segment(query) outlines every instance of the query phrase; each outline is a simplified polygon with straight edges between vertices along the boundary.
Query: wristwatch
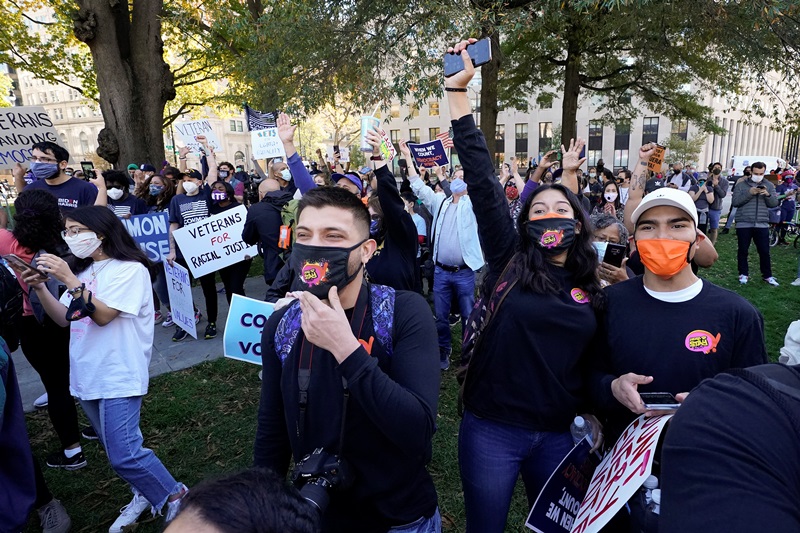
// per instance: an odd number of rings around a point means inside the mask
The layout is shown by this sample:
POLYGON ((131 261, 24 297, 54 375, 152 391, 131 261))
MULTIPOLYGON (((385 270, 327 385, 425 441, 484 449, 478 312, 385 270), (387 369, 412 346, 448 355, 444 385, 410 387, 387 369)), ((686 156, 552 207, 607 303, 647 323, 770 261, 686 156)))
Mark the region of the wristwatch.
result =
POLYGON ((80 293, 82 294, 85 288, 85 284, 83 282, 80 286, 70 289, 67 291, 74 299, 76 296, 76 294, 80 293))

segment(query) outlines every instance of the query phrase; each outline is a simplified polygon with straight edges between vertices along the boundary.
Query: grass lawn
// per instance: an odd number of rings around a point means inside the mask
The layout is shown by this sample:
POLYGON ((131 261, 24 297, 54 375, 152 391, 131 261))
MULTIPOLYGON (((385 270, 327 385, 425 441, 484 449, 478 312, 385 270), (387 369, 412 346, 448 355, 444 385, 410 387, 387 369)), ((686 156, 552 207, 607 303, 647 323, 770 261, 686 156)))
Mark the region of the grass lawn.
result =
MULTIPOLYGON (((141 427, 148 446, 154 449, 176 478, 191 486, 206 477, 247 467, 251 462, 260 384, 255 366, 231 360, 218 360, 183 371, 158 377, 151 381, 150 394, 145 398, 141 427)), ((759 280, 755 250, 751 251, 751 270, 754 280, 744 287, 738 284, 736 268, 736 238, 733 234, 720 236, 718 246, 720 261, 712 268, 701 273, 706 279, 741 294, 755 305, 765 317, 767 347, 771 358, 776 359, 788 324, 800 317, 800 288, 788 285, 796 276, 798 250, 784 247, 772 249, 774 274, 782 284, 776 289, 759 280)), ((129 490, 110 468, 98 443, 83 443, 89 466, 76 472, 66 472, 45 468, 45 476, 54 495, 64 503, 73 518, 73 532, 92 532, 105 531, 131 497, 129 490)), ((445 530, 449 532, 463 531, 465 522, 457 460, 457 435, 459 419, 456 410, 457 385, 453 371, 444 373, 438 419, 438 431, 434 439, 434 454, 430 469, 438 489, 445 530)), ((28 415, 28 425, 34 452, 42 464, 46 454, 57 448, 57 440, 45 412, 28 415)), ((521 532, 527 511, 524 494, 519 486, 509 516, 508 531, 521 532)), ((137 532, 161 532, 161 522, 153 521, 140 527, 137 532)), ((33 520, 27 531, 38 531, 33 520)))

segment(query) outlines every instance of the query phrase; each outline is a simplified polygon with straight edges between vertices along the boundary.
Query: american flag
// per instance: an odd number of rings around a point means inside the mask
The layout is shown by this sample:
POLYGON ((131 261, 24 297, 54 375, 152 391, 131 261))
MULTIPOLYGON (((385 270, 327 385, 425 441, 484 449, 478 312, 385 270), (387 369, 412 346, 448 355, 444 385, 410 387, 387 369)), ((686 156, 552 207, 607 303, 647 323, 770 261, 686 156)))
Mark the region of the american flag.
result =
POLYGON ((450 149, 454 148, 454 144, 451 138, 449 130, 446 132, 440 133, 436 135, 436 139, 441 140, 445 149, 450 149))
POLYGON ((264 113, 250 108, 246 103, 244 107, 249 129, 251 131, 261 130, 276 126, 276 120, 277 112, 264 113))

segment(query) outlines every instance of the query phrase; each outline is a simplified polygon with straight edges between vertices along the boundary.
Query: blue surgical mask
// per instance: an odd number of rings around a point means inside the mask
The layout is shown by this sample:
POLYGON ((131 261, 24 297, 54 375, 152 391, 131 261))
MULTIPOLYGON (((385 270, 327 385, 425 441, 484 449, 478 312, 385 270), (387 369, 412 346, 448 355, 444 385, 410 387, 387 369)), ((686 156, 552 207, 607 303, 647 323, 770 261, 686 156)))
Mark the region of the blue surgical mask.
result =
POLYGON ((56 179, 60 174, 59 164, 55 163, 45 163, 36 161, 31 163, 30 167, 30 171, 37 180, 46 179, 56 179))
POLYGON ((283 169, 281 172, 282 179, 285 181, 291 181, 292 178, 291 173, 288 169, 283 169))
POLYGON ((160 194, 163 191, 164 187, 159 185, 155 185, 151 184, 149 187, 149 192, 151 196, 156 196, 160 194))
POLYGON ((596 241, 591 243, 596 250, 598 257, 598 262, 602 262, 606 252, 608 243, 605 241, 596 241))

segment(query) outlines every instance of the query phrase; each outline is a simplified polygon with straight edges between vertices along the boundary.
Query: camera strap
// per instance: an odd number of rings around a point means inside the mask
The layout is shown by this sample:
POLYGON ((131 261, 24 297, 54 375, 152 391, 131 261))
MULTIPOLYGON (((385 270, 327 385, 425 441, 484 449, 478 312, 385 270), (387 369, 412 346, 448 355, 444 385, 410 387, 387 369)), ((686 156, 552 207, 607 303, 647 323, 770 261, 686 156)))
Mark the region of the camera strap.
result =
MULTIPOLYGON (((305 335, 302 340, 298 368, 298 395, 299 417, 296 423, 297 436, 304 445, 305 431, 306 412, 308 404, 308 398, 314 353, 318 348, 306 340, 305 335)), ((370 303, 369 296, 370 292, 369 285, 364 284, 360 292, 350 321, 351 329, 358 339, 360 340, 370 303)), ((348 402, 350 394, 346 379, 342 376, 343 396, 343 401, 341 425, 339 443, 339 453, 342 453, 345 433, 345 427, 348 402)))

